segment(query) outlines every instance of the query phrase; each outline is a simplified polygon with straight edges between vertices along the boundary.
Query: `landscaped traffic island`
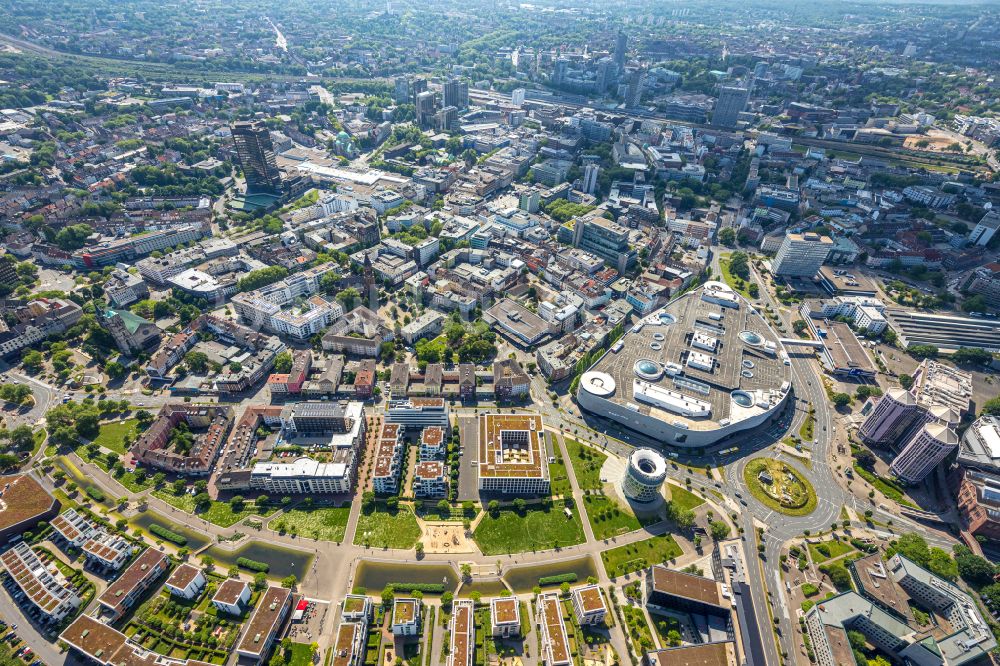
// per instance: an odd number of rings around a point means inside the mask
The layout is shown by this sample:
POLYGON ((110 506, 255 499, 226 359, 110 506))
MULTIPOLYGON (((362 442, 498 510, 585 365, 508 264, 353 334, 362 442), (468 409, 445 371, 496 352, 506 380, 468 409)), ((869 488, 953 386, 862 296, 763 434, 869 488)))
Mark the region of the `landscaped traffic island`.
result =
POLYGON ((755 498, 765 505, 783 514, 797 516, 808 515, 816 508, 817 500, 815 491, 809 482, 803 475, 788 464, 771 458, 756 458, 747 462, 743 473, 744 481, 755 498))

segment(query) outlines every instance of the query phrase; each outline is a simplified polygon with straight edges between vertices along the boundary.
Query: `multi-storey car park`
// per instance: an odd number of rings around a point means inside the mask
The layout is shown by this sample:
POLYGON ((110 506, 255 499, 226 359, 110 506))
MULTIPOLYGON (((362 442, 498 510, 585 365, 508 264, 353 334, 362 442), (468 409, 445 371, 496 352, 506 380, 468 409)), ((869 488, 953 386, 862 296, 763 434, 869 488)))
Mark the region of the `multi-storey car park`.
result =
POLYGON ((791 391, 791 371, 781 343, 764 318, 745 300, 724 284, 712 281, 674 300, 664 308, 641 319, 582 376, 577 398, 583 408, 667 444, 682 447, 704 447, 765 423, 780 411, 791 391))

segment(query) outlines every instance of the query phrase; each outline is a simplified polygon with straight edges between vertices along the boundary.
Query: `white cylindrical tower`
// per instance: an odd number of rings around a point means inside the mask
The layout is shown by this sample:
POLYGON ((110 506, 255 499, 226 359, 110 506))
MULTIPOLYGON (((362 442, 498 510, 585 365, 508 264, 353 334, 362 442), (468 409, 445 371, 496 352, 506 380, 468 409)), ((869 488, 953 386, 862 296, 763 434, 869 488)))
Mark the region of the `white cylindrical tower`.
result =
POLYGON ((666 477, 667 471, 666 461, 660 454, 650 448, 638 448, 629 457, 628 463, 622 483, 622 490, 629 499, 638 502, 647 503, 656 499, 660 493, 660 489, 666 477))

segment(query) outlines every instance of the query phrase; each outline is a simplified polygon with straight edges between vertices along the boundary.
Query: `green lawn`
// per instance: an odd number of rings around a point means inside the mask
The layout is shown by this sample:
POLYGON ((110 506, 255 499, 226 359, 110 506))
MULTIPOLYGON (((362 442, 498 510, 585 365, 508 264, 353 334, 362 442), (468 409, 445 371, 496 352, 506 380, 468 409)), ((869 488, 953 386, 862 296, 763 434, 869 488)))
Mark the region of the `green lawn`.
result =
POLYGON ((798 516, 808 515, 816 509, 817 497, 811 483, 797 470, 791 466, 770 458, 756 458, 749 461, 744 468, 743 473, 744 480, 752 495, 763 504, 774 510, 787 515, 798 516), (764 484, 759 478, 760 473, 766 470, 773 480, 769 487, 774 496, 767 491, 764 484), (787 503, 780 500, 787 494, 791 498, 787 503))
POLYGON ((855 550, 846 540, 831 540, 820 543, 808 543, 808 549, 813 562, 820 565, 828 560, 837 558, 855 550), (828 551, 828 555, 821 552, 821 547, 828 551))
POLYGON ((313 662, 312 658, 313 654, 313 650, 310 644, 304 643, 292 642, 290 659, 285 664, 285 666, 312 666, 313 662))
MULTIPOLYGON (((643 523, 627 509, 621 506, 611 498, 599 495, 589 495, 584 497, 585 506, 590 524, 597 539, 605 539, 640 529, 643 523)), ((655 522, 657 518, 651 517, 645 524, 655 522)))
POLYGON ((98 435, 94 442, 100 446, 116 452, 120 454, 126 454, 126 449, 125 441, 127 437, 131 440, 137 433, 138 422, 137 419, 126 419, 128 420, 102 424, 98 435))
POLYGON ((560 496, 571 497, 572 490, 565 464, 558 446, 553 446, 553 453, 556 462, 549 463, 550 485, 550 494, 554 496, 560 496))
POLYGON ((641 570, 655 564, 659 564, 678 557, 682 554, 682 550, 670 534, 652 537, 635 543, 617 547, 602 552, 601 557, 608 575, 613 577, 641 570))
POLYGON ((492 555, 543 550, 579 544, 583 542, 585 537, 578 510, 572 510, 572 518, 567 517, 563 510, 563 503, 559 502, 547 508, 529 508, 523 517, 512 510, 501 510, 496 518, 486 514, 474 532, 474 539, 484 555, 492 555))
POLYGON ((670 494, 670 499, 672 503, 682 510, 692 510, 704 504, 704 499, 687 490, 687 489, 675 484, 667 483, 670 494))
POLYGON ((312 509, 291 509, 272 521, 269 526, 280 531, 283 525, 285 531, 302 536, 320 540, 340 542, 344 541, 350 508, 321 507, 312 509))
POLYGON ((748 281, 744 281, 739 277, 730 272, 730 253, 720 255, 719 262, 723 280, 726 284, 746 298, 752 300, 753 298, 747 289, 748 281), (742 282, 743 288, 741 289, 736 286, 742 282))
POLYGON ((421 534, 420 528, 411 509, 406 506, 399 507, 395 512, 390 512, 384 503, 374 503, 372 506, 362 511, 360 515, 354 539, 355 545, 367 545, 373 548, 408 549, 414 547, 421 534))
POLYGON ((584 446, 574 439, 566 438, 565 442, 568 454, 573 467, 577 482, 581 490, 600 490, 602 486, 599 472, 608 456, 594 449, 584 446))
POLYGON ((252 515, 269 515, 274 512, 275 508, 270 508, 258 510, 251 502, 247 502, 242 511, 236 512, 228 502, 213 501, 207 510, 196 513, 194 496, 187 493, 176 495, 169 490, 161 489, 152 491, 152 495, 164 501, 172 506, 188 513, 194 514, 207 521, 222 527, 229 527, 252 515))

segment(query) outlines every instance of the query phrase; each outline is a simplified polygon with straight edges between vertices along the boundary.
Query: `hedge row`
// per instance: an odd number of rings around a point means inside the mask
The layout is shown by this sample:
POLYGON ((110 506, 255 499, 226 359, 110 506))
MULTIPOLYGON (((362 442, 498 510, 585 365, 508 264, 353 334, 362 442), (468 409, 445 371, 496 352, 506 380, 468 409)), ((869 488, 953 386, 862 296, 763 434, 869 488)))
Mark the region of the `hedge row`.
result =
POLYGON ((538 582, 540 586, 561 584, 565 582, 570 583, 578 581, 578 575, 575 573, 570 572, 570 573, 548 576, 539 578, 538 582))
POLYGON ((154 523, 149 526, 149 531, 153 534, 178 546, 185 546, 188 540, 185 536, 172 531, 161 525, 154 523))
POLYGON ((391 583, 387 586, 392 588, 394 592, 411 593, 415 591, 419 591, 423 593, 438 594, 442 594, 446 591, 443 583, 391 583))
POLYGON ((257 572, 266 573, 269 571, 269 564, 253 560, 243 557, 239 557, 236 561, 237 566, 246 569, 257 572))
POLYGON ((104 502, 106 498, 105 493, 95 486, 90 485, 85 488, 85 493, 93 500, 99 502, 104 502))

